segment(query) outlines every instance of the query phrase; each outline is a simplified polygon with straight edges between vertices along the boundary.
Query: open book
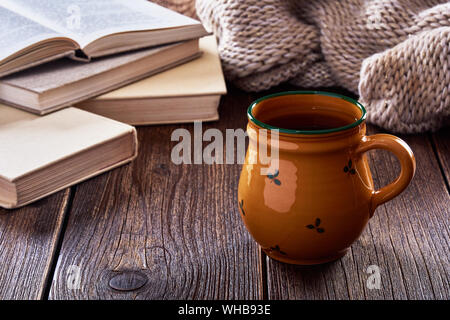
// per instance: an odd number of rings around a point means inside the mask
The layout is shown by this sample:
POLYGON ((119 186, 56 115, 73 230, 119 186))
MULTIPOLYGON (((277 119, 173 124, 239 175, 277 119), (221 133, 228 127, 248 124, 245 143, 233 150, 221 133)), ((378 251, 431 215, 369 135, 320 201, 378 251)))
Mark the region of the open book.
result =
POLYGON ((123 87, 92 99, 84 100, 75 106, 90 112, 133 125, 140 125, 219 120, 218 106, 221 96, 227 92, 215 37, 208 36, 200 39, 200 48, 203 53, 201 57, 197 59, 123 87))
POLYGON ((0 5, 0 19, 2 27, 0 31, 0 77, 38 64, 65 56, 88 61, 92 58, 130 50, 201 37, 207 34, 200 22, 145 0, 1 0, 0 5))

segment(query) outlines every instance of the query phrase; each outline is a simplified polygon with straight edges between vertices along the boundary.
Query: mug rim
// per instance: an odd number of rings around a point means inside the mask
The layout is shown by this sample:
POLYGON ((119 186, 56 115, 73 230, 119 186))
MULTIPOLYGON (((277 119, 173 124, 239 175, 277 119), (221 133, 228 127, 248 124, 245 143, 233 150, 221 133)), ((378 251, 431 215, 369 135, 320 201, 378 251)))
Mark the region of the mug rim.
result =
POLYGON ((296 91, 286 91, 272 94, 264 96, 256 100, 251 103, 247 110, 247 115, 249 120, 260 127, 271 130, 277 130, 281 133, 294 134, 301 134, 308 135, 325 134, 338 132, 353 128, 359 126, 366 118, 367 113, 365 107, 360 103, 356 100, 346 96, 337 93, 321 91, 294 90, 296 91), (333 97, 342 99, 355 105, 360 109, 362 113, 360 118, 352 123, 345 126, 330 129, 314 130, 305 130, 289 129, 281 128, 267 124, 255 118, 252 113, 254 107, 259 103, 265 100, 276 97, 280 96, 295 95, 308 95, 317 95, 333 97))

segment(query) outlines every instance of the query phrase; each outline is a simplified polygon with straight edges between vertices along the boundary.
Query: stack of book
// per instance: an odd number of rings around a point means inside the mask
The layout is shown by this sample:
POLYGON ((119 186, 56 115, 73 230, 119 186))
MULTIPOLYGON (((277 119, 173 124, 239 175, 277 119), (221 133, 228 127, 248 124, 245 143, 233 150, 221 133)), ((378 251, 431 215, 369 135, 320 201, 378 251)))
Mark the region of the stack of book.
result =
POLYGON ((0 206, 6 208, 20 207, 79 182, 133 160, 138 153, 135 125, 217 120, 219 100, 226 90, 215 38, 207 33, 200 22, 144 0, 62 0, 56 1, 14 0, 2 0, 0 7, 0 150, 0 206))

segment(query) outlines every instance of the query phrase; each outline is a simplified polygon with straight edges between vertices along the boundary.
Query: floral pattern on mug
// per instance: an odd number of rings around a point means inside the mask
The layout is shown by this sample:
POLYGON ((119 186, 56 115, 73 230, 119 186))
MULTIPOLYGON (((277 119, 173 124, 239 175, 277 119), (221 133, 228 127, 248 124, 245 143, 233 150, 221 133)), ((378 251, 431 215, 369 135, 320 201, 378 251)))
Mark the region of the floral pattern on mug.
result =
POLYGON ((278 170, 273 174, 268 174, 267 177, 271 180, 277 185, 281 185, 281 181, 278 179, 277 178, 279 174, 279 170, 278 170))
POLYGON ((343 169, 345 173, 352 174, 352 175, 356 174, 356 170, 353 168, 352 167, 353 164, 351 158, 348 163, 344 168, 345 169, 343 169))
POLYGON ((295 202, 297 188, 298 170, 296 166, 293 162, 285 160, 280 160, 278 170, 272 173, 271 172, 266 176, 263 194, 264 200, 264 205, 278 213, 284 213, 289 211, 295 202))
POLYGON ((239 207, 243 216, 245 216, 245 212, 243 207, 244 203, 244 202, 243 198, 239 203, 239 207))
POLYGON ((276 252, 283 255, 286 255, 286 252, 282 251, 279 246, 280 245, 276 245, 273 247, 268 248, 270 249, 265 249, 268 250, 270 252, 276 252))
POLYGON ((319 227, 321 223, 321 219, 320 218, 316 218, 315 222, 314 224, 310 224, 306 225, 306 228, 311 229, 315 229, 318 233, 322 233, 325 232, 325 229, 321 227, 319 227))

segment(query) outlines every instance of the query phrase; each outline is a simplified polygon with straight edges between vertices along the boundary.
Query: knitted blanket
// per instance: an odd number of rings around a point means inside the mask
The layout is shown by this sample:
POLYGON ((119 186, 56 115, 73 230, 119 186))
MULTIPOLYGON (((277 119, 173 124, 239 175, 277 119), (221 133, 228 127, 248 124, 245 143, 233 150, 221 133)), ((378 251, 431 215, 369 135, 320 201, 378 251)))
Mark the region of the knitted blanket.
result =
POLYGON ((368 121, 395 132, 411 133, 437 129, 449 122, 450 112, 450 1, 436 0, 282 0, 196 0, 197 14, 205 26, 217 35, 225 76, 246 91, 260 91, 287 81, 302 87, 342 86, 359 95, 368 112, 368 121))

